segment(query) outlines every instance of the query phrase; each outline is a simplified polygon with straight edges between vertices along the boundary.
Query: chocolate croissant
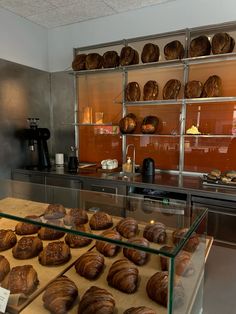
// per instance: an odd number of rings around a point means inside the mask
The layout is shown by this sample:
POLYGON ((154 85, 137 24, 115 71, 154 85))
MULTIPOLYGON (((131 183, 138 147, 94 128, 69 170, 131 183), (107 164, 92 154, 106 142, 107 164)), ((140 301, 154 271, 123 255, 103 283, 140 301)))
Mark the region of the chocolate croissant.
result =
MULTIPOLYGON (((18 222, 16 226, 15 227, 15 231, 17 235, 29 235, 34 234, 38 232, 40 228, 41 227, 33 224, 32 224, 24 222, 18 222)), ((31 219, 34 220, 40 220, 40 218, 38 216, 34 215, 30 216, 26 216, 25 218, 31 219)))
POLYGON ((41 240, 37 237, 30 236, 26 237, 22 237, 13 248, 12 251, 14 258, 19 259, 27 259, 32 258, 36 256, 41 252, 43 248, 43 244, 41 240))
POLYGON ((155 314, 157 313, 153 310, 147 307, 143 306, 138 306, 140 307, 132 307, 124 311, 123 314, 155 314))
POLYGON ((35 291, 39 283, 38 277, 36 272, 32 265, 25 265, 21 266, 17 266, 12 268, 11 270, 4 279, 1 284, 2 287, 6 289, 10 290, 11 294, 18 294, 22 293, 26 295, 30 295, 31 293, 35 291))
POLYGON ((80 256, 78 260, 76 261, 75 266, 76 272, 83 277, 87 278, 88 279, 95 279, 99 276, 103 269, 104 265, 104 258, 102 255, 95 252, 89 251, 80 256))
POLYGON ((128 238, 134 237, 137 234, 138 230, 138 225, 137 221, 133 218, 128 217, 119 221, 116 227, 116 229, 123 237, 128 238))
MULTIPOLYGON (((130 248, 123 247, 123 252, 124 256, 130 260, 135 264, 140 266, 145 264, 147 261, 148 257, 148 253, 144 251, 130 248)), ((133 244, 142 246, 147 247, 149 247, 149 243, 147 239, 143 238, 134 237, 129 239, 128 242, 133 244)))
MULTIPOLYGON (((190 252, 194 252, 197 248, 200 242, 199 239, 198 235, 194 232, 190 237, 188 241, 185 245, 183 249, 186 251, 190 252)), ((172 239, 174 244, 177 245, 184 239, 185 235, 188 231, 190 229, 186 228, 178 228, 180 229, 176 229, 172 234, 172 239)))
POLYGON ((123 292, 128 293, 128 294, 133 293, 137 290, 139 278, 139 272, 137 268, 126 259, 120 259, 116 261, 115 261, 110 268, 107 277, 107 281, 109 285, 123 292))
MULTIPOLYGON (((96 249, 105 256, 108 257, 113 257, 119 251, 120 247, 115 244, 103 241, 98 240, 97 242, 96 240, 96 249)), ((117 240, 121 240, 121 237, 119 233, 115 230, 106 230, 100 235, 103 236, 105 238, 107 238, 117 240)))
POLYGON ((0 229, 0 251, 4 251, 9 249, 13 247, 16 244, 17 240, 15 233, 11 230, 6 230, 2 229, 1 231, 0 229))
POLYGON ((52 242, 47 245, 40 253, 38 257, 39 263, 43 265, 44 266, 54 266, 63 264, 69 261, 71 257, 70 249, 69 246, 62 241, 55 241, 57 242, 52 242))
POLYGON ((85 292, 81 299, 80 304, 79 302, 78 314, 112 314, 114 313, 115 305, 115 301, 111 293, 104 289, 100 288, 96 286, 92 286, 85 292))
POLYGON ((49 204, 44 213, 44 218, 47 219, 59 219, 65 216, 66 212, 66 211, 63 205, 59 204, 49 204))
MULTIPOLYGON (((79 235, 78 235, 67 233, 65 237, 65 242, 70 246, 68 247, 74 248, 78 248, 83 247, 89 245, 92 241, 92 239, 79 235)), ((84 225, 80 225, 76 226, 75 230, 77 230, 83 232, 90 232, 90 228, 83 224, 84 225)))
POLYGON ((65 215, 64 219, 63 220, 65 225, 74 226, 85 224, 88 222, 88 215, 86 211, 87 210, 77 208, 74 208, 70 209, 69 213, 65 215))
POLYGON ((4 256, 0 255, 0 283, 10 271, 10 266, 9 262, 4 256))
POLYGON ((166 228, 164 224, 160 222, 156 222, 158 223, 150 224, 146 225, 146 226, 143 233, 143 237, 150 241, 151 242, 162 244, 166 242, 167 235, 166 232, 166 228))
POLYGON ((65 276, 62 276, 57 278, 52 282, 48 285, 43 295, 42 299, 44 303, 44 307, 48 310, 53 314, 66 314, 72 307, 78 295, 78 290, 74 282, 65 276))
POLYGON ((112 217, 108 214, 104 212, 100 211, 99 211, 92 215, 92 216, 90 219, 89 224, 91 228, 91 229, 96 230, 108 229, 108 228, 112 227, 113 224, 112 217))

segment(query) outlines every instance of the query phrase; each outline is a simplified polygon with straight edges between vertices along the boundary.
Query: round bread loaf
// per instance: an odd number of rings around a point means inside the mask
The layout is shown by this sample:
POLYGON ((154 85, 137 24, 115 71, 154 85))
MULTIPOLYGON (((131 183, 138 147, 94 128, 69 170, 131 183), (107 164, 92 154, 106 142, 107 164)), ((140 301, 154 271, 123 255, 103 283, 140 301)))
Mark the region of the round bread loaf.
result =
POLYGON ((119 121, 119 125, 120 131, 122 134, 130 134, 134 132, 136 128, 137 124, 137 120, 135 115, 131 113, 130 113, 124 117, 119 121))
POLYGON ((126 46, 121 49, 120 58, 120 65, 123 66, 138 64, 139 62, 139 56, 137 51, 131 47, 130 46, 126 46))
MULTIPOLYGON (((65 237, 65 241, 67 245, 72 248, 78 248, 83 247, 89 245, 92 241, 92 239, 80 235, 70 234, 72 233, 67 233, 65 237)), ((89 233, 91 232, 90 228, 86 225, 82 224, 84 225, 80 225, 76 226, 75 230, 77 230, 85 233, 89 233)))
POLYGON ((139 101, 141 96, 141 92, 139 84, 136 82, 131 82, 127 84, 125 91, 125 97, 126 101, 131 101, 129 102, 135 101, 139 101))
MULTIPOLYGON (((147 252, 140 250, 129 248, 124 247, 123 249, 123 253, 126 258, 127 258, 135 264, 140 266, 145 264, 147 262, 149 255, 147 252)), ((147 239, 139 237, 133 237, 128 240, 129 243, 146 247, 149 247, 149 243, 147 239)))
POLYGON ((212 39, 212 53, 214 54, 218 54, 229 53, 233 51, 235 44, 235 42, 233 38, 227 33, 222 32, 214 35, 212 39))
POLYGON ((147 239, 148 241, 157 243, 162 244, 166 242, 167 235, 166 232, 166 228, 164 224, 160 222, 156 222, 158 223, 151 224, 151 223, 145 226, 145 228, 143 232, 143 237, 147 239))
POLYGON ((11 230, 7 230, 1 229, 0 232, 0 251, 4 251, 9 249, 13 247, 16 244, 17 240, 15 233, 11 230))
POLYGON ((179 80, 175 79, 170 79, 165 85, 163 89, 163 98, 164 100, 171 99, 177 99, 178 96, 180 91, 181 86, 181 82, 179 80))
POLYGON ((22 237, 13 248, 12 251, 14 258, 19 259, 27 259, 35 257, 43 250, 43 244, 41 240, 37 237, 30 236, 26 237, 22 237))
POLYGON ((143 63, 156 62, 159 60, 160 53, 160 49, 159 49, 158 45, 152 43, 148 43, 144 45, 141 56, 141 59, 143 63))
POLYGON ((92 251, 89 251, 80 256, 78 260, 76 261, 75 266, 76 272, 81 276, 91 280, 92 279, 96 279, 101 273, 104 267, 104 258, 102 255, 92 251))
POLYGON ((165 45, 164 50, 165 59, 167 60, 182 59, 184 56, 184 48, 181 42, 177 40, 175 40, 170 42, 165 45))
MULTIPOLYGON (((118 245, 104 241, 97 240, 96 243, 96 249, 102 254, 107 257, 112 257, 116 255, 120 249, 120 248, 118 245)), ((104 231, 101 235, 102 237, 112 239, 119 241, 121 240, 121 235, 115 230, 110 230, 112 229, 104 231)))
POLYGON ((100 230, 107 229, 113 226, 113 224, 112 217, 108 214, 102 211, 97 211, 99 212, 94 213, 90 219, 89 222, 89 224, 92 230, 100 230))
MULTIPOLYGON (((200 242, 199 239, 198 235, 194 232, 190 237, 188 241, 185 245, 183 249, 186 251, 190 252, 194 252, 197 248, 200 242)), ((174 244, 177 245, 184 239, 185 235, 188 231, 188 228, 178 228, 180 229, 176 229, 172 234, 172 239, 174 244)))
POLYGON ((0 255, 0 283, 10 271, 10 266, 9 262, 4 256, 0 255))
POLYGON ((40 253, 38 257, 39 263, 44 266, 55 266, 63 264, 69 261, 71 257, 70 249, 69 246, 62 241, 56 241, 54 242, 50 242, 40 253))
POLYGON ((74 226, 85 224, 88 222, 88 215, 86 210, 78 208, 73 208, 69 210, 69 211, 65 216, 63 220, 65 225, 74 226))
MULTIPOLYGON (((18 222, 16 226, 15 227, 15 231, 17 235, 29 235, 37 233, 41 227, 36 225, 24 222, 18 222)), ((27 216, 24 218, 37 221, 41 221, 39 216, 34 215, 30 215, 32 216, 27 216)))
POLYGON ((141 125, 141 132, 144 134, 154 134, 157 130, 159 122, 159 119, 155 116, 148 116, 144 118, 141 125))
POLYGON ((203 85, 200 81, 194 80, 186 83, 185 88, 185 97, 188 98, 197 98, 201 97, 203 89, 203 85))
POLYGON ((216 75, 212 75, 214 76, 210 76, 204 84, 203 88, 202 97, 218 97, 222 96, 222 81, 220 77, 216 75))
POLYGON ((85 54, 80 54, 76 55, 72 63, 72 69, 75 71, 85 70, 86 68, 86 59, 87 55, 85 54))
POLYGON ((44 218, 47 219, 59 219, 65 216, 66 212, 66 211, 63 205, 59 204, 49 204, 44 213, 44 218))
POLYGON ((193 39, 192 40, 190 44, 189 53, 190 57, 197 57, 207 55, 209 55, 211 51, 211 44, 207 36, 203 35, 200 36, 193 39))
POLYGON ((133 218, 127 217, 122 219, 117 223, 116 229, 123 237, 128 238, 134 237, 137 234, 138 230, 138 224, 136 220, 133 218))
POLYGON ((111 68, 118 67, 119 65, 119 61, 120 59, 118 53, 115 51, 108 51, 103 54, 103 67, 106 68, 111 68))
POLYGON ((140 307, 132 307, 124 311, 123 314, 155 314, 157 313, 153 310, 147 307, 143 306, 138 306, 140 307))
POLYGON ((157 82, 153 80, 150 80, 146 82, 143 89, 143 100, 145 101, 156 100, 158 98, 159 88, 157 82))
POLYGON ((103 65, 103 58, 100 54, 96 53, 89 53, 86 58, 86 62, 85 60, 86 65, 86 69, 88 70, 97 69, 101 69, 103 65))

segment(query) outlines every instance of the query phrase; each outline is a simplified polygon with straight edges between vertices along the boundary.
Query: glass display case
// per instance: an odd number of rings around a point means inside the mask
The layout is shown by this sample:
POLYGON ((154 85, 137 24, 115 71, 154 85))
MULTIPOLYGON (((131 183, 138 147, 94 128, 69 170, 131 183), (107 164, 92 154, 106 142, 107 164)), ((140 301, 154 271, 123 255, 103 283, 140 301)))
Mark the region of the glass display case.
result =
MULTIPOLYGON (((73 281, 78 290, 79 298, 74 297, 73 302, 66 312, 71 313, 86 313, 83 308, 86 291, 93 286, 102 289, 102 303, 109 294, 109 313, 134 313, 125 311, 132 307, 146 307, 152 309, 154 313, 172 314, 201 313, 203 301, 203 284, 205 260, 212 242, 206 237, 206 231, 207 209, 198 207, 190 208, 180 203, 156 201, 145 203, 145 199, 136 199, 132 196, 122 196, 114 194, 33 184, 14 181, 0 181, 0 230, 12 230, 16 240, 8 249, 1 247, 1 253, 10 263, 11 271, 15 266, 32 265, 37 274, 38 280, 31 292, 19 301, 14 301, 10 298, 7 309, 9 313, 48 313, 45 307, 50 307, 47 301, 44 305, 42 298, 49 283, 63 275, 73 281), (24 244, 20 247, 22 237, 33 237, 23 231, 25 226, 30 227, 39 227, 32 231, 33 236, 38 236, 42 242, 42 246, 34 257, 29 257, 25 259, 20 255, 29 245, 24 244), (73 208, 67 208, 60 196, 62 194, 73 201, 73 208), (48 230, 51 237, 47 237, 48 230), (100 262, 96 263, 98 256, 100 262), (112 209, 108 209, 112 203, 112 209)), ((1 286, 11 290, 11 278, 10 273, 1 281, 1 286)), ((95 296, 91 296, 89 303, 93 307, 93 311, 88 313, 96 313, 95 296)), ((55 304, 63 302, 59 293, 54 295, 55 304)), ((99 302, 98 306, 105 306, 99 302)), ((15 291, 12 296, 20 291, 15 291)))

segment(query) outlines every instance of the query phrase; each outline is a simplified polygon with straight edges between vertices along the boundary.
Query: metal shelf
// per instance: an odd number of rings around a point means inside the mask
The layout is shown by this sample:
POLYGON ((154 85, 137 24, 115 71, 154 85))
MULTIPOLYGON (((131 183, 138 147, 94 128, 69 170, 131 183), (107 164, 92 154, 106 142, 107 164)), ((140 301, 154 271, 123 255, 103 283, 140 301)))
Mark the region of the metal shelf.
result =
POLYGON ((169 100, 161 100, 145 101, 128 102, 125 102, 124 105, 128 107, 129 106, 140 106, 147 105, 145 106, 152 105, 150 106, 157 105, 169 105, 178 104, 182 104, 183 100, 181 99, 171 99, 169 100))
POLYGON ((231 102, 236 101, 236 96, 231 96, 227 97, 227 96, 225 97, 213 97, 199 98, 195 98, 183 99, 183 100, 186 104, 203 103, 214 103, 227 102, 231 102))
POLYGON ((180 135, 178 134, 140 134, 134 133, 136 134, 121 134, 122 136, 126 136, 141 137, 145 137, 149 136, 154 137, 180 137, 180 135))
POLYGON ((183 63, 188 65, 195 64, 199 64, 215 62, 221 62, 230 60, 231 61, 235 61, 236 59, 236 53, 232 52, 231 53, 219 54, 203 56, 191 58, 186 58, 182 59, 182 61, 183 63))
POLYGON ((236 136, 231 134, 227 135, 225 134, 219 135, 221 134, 214 134, 216 135, 212 134, 184 134, 186 135, 182 135, 186 138, 191 137, 195 137, 200 138, 198 137, 205 138, 233 138, 236 136))

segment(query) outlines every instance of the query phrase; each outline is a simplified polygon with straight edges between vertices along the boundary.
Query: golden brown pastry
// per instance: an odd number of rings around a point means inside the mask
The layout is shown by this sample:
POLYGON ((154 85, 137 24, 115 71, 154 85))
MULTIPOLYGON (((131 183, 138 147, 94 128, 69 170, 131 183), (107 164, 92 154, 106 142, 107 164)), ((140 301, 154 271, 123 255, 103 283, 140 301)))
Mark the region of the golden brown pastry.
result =
POLYGON ((53 314, 66 314, 72 307, 77 298, 78 294, 78 290, 74 282, 65 276, 62 276, 57 278, 52 282, 48 285, 43 295, 42 299, 44 303, 44 307, 48 310, 53 314))
POLYGON ((147 239, 148 241, 157 243, 162 244, 166 242, 167 235, 166 232, 166 228, 164 224, 160 222, 156 222, 158 223, 150 224, 146 225, 143 233, 143 237, 147 239))
POLYGON ((86 59, 87 55, 85 54, 80 54, 76 55, 72 63, 72 69, 75 71, 85 70, 86 68, 86 59))
POLYGON ((159 122, 159 119, 155 116, 149 115, 144 118, 141 125, 141 132, 144 134, 154 134, 157 130, 159 122))
POLYGON ((154 80, 150 80, 146 82, 143 88, 143 100, 146 101, 156 100, 158 98, 159 88, 157 82, 154 80))
POLYGON ((16 244, 17 240, 15 233, 11 230, 7 230, 1 229, 0 232, 0 251, 4 251, 9 249, 13 247, 16 244))
POLYGON ((13 248, 12 251, 14 258, 19 259, 27 259, 35 257, 41 252, 43 248, 43 244, 41 240, 37 237, 29 236, 27 237, 22 237, 13 248))
POLYGON ((86 69, 88 70, 97 69, 101 69, 103 65, 103 58, 100 54, 96 53, 89 53, 86 57, 85 63, 86 65, 86 69))
POLYGON ((136 220, 133 218, 127 217, 122 219, 117 223, 116 229, 123 237, 128 238, 134 237, 137 234, 138 230, 138 224, 136 220))
POLYGON ((9 262, 4 256, 0 255, 0 282, 2 281, 9 272, 10 270, 10 266, 9 262))
MULTIPOLYGON (((16 226, 15 227, 15 231, 17 235, 29 235, 37 233, 40 228, 41 227, 37 225, 24 222, 18 222, 16 226)), ((26 216, 25 218, 37 221, 40 221, 40 218, 38 216, 34 215, 28 215, 30 216, 26 216)))
POLYGON ((49 204, 44 213, 44 218, 47 219, 59 219, 65 216, 66 212, 66 211, 63 205, 59 204, 49 204))
POLYGON ((139 62, 139 56, 137 51, 131 47, 130 46, 126 46, 121 49, 120 58, 120 65, 123 66, 138 64, 139 62))
MULTIPOLYGON (((96 249, 105 256, 107 257, 111 257, 115 256, 118 252, 120 248, 118 245, 104 241, 97 240, 96 243, 96 249)), ((112 230, 111 229, 104 231, 101 235, 102 237, 112 239, 119 241, 121 240, 121 236, 116 230, 112 230)))
MULTIPOLYGON (((198 235, 194 232, 190 237, 188 241, 185 245, 183 249, 186 251, 190 252, 194 252, 197 248, 200 242, 199 239, 198 235)), ((172 239, 174 244, 177 245, 178 245, 180 241, 182 241, 189 229, 187 228, 178 228, 180 229, 176 229, 172 234, 172 239)))
MULTIPOLYGON (((209 174, 217 178, 220 178, 221 174, 221 171, 218 169, 213 169, 212 172, 211 170, 209 174)), ((235 171, 235 175, 236 177, 236 173, 235 171)))
POLYGON ((137 268, 126 259, 120 259, 116 261, 115 261, 110 268, 107 277, 108 284, 113 287, 123 292, 128 293, 128 294, 133 293, 137 290, 139 278, 139 272, 137 268))
POLYGON ((214 54, 218 54, 229 53, 233 51, 235 44, 235 42, 233 38, 227 33, 222 32, 214 35, 212 39, 212 53, 214 54))
MULTIPOLYGON (((38 237, 42 240, 57 240, 63 237, 65 233, 62 231, 51 228, 45 227, 41 227, 41 228, 38 232, 38 237)), ((53 225, 62 227, 64 226, 63 224, 60 220, 56 220, 50 219, 52 220, 47 221, 47 224, 51 224, 53 227, 53 225)))
POLYGON ((92 216, 90 219, 89 224, 91 228, 91 229, 96 230, 108 229, 108 228, 112 227, 113 224, 112 217, 108 214, 104 212, 100 211, 99 211, 92 215, 92 216))
MULTIPOLYGON (((72 233, 67 233, 65 237, 65 242, 70 246, 68 247, 74 248, 78 248, 83 247, 89 245, 92 241, 92 239, 80 235, 70 234, 72 233)), ((82 224, 84 225, 80 225, 76 226, 75 230, 77 230, 83 232, 89 233, 91 232, 90 228, 86 225, 82 224)))
POLYGON ((103 67, 106 68, 111 68, 118 67, 119 65, 120 58, 119 57, 118 53, 115 51, 108 51, 103 54, 103 67))
POLYGON ((222 81, 220 77, 216 75, 212 75, 214 76, 210 76, 204 84, 203 88, 202 97, 218 97, 222 96, 222 81))
POLYGON ((148 43, 144 45, 141 56, 141 59, 143 63, 155 62, 159 60, 160 53, 160 49, 159 49, 158 45, 152 43, 148 43))
POLYGON ((141 96, 141 90, 139 84, 136 82, 129 82, 126 87, 125 92, 125 97, 126 101, 130 101, 131 102, 135 101, 139 101, 141 96))
MULTIPOLYGON (((146 288, 147 293, 150 299, 166 307, 167 307, 168 293, 168 273, 169 272, 166 271, 162 272, 158 272, 151 276, 147 283, 146 288)), ((177 280, 175 277, 174 284, 174 289, 173 293, 174 299, 173 301, 174 307, 178 307, 182 305, 184 301, 184 289, 180 280, 177 280)))
POLYGON ((80 256, 78 260, 76 261, 75 266, 76 272, 83 277, 87 278, 88 279, 96 279, 101 273, 104 267, 104 257, 100 254, 96 253, 98 252, 89 251, 80 256))
POLYGON ((115 301, 111 293, 104 289, 94 286, 92 286, 85 292, 81 299, 80 304, 79 302, 78 314, 114 314, 115 306, 115 301))
POLYGON ((163 89, 163 98, 164 100, 173 99, 177 99, 178 96, 180 91, 181 86, 181 82, 179 80, 175 79, 170 79, 165 85, 163 89))
POLYGON ((21 266, 17 266, 12 268, 11 270, 4 279, 1 284, 2 287, 6 289, 10 290, 11 294, 17 294, 22 293, 26 295, 30 295, 31 293, 35 291, 39 283, 38 277, 36 272, 32 265, 25 265, 21 266))
POLYGON ((200 56, 209 55, 211 51, 211 44, 207 36, 203 35, 201 35, 191 40, 189 51, 190 58, 191 57, 196 57, 200 56))
POLYGON ((86 210, 77 208, 73 208, 69 210, 69 211, 65 216, 63 220, 65 225, 74 226, 85 224, 88 222, 88 215, 86 210))
POLYGON ((132 307, 124 311, 123 314, 155 314, 157 313, 153 310, 147 307, 143 306, 138 306, 140 307, 132 307))
POLYGON ((56 241, 48 244, 40 253, 38 259, 40 263, 44 266, 54 266, 63 264, 69 261, 71 257, 70 249, 69 246, 62 241, 56 241))
POLYGON ((134 132, 136 128, 137 124, 137 120, 135 115, 131 113, 130 113, 124 117, 119 121, 119 125, 120 131, 122 134, 129 134, 134 132))
POLYGON ((165 45, 164 50, 165 59, 167 60, 182 59, 184 56, 184 48, 181 42, 177 40, 175 40, 170 42, 165 45))
MULTIPOLYGON (((125 247, 124 246, 123 251, 124 256, 130 260, 135 264, 140 266, 145 264, 147 262, 149 254, 147 252, 140 250, 125 247)), ((147 239, 138 237, 134 237, 129 239, 128 242, 133 244, 142 246, 147 247, 149 247, 149 243, 147 239)))
POLYGON ((186 83, 185 88, 185 97, 188 98, 197 98, 201 97, 203 89, 203 85, 200 81, 194 80, 186 83))

